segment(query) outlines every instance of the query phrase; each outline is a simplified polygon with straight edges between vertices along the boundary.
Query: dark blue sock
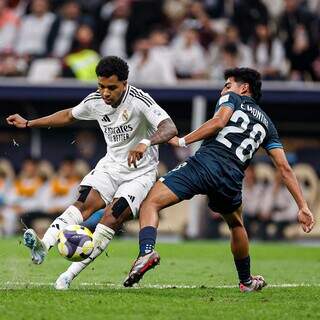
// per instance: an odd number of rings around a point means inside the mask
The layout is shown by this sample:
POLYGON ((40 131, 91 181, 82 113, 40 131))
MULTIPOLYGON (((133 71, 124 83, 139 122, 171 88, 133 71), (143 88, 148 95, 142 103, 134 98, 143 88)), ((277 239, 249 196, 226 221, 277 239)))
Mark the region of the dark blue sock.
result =
POLYGON ((246 284, 250 284, 251 282, 250 263, 250 256, 247 257, 243 259, 234 259, 235 264, 237 269, 239 279, 241 283, 246 284))
POLYGON ((149 226, 141 229, 139 233, 139 243, 140 249, 139 256, 143 256, 149 253, 154 249, 156 240, 157 233, 157 229, 151 226, 149 226))

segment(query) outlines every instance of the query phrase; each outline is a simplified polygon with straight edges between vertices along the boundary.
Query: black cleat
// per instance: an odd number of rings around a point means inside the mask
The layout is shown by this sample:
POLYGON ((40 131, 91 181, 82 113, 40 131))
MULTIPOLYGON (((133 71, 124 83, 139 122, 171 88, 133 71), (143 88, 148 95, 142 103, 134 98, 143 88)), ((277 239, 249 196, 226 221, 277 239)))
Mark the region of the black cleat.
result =
POLYGON ((152 251, 152 252, 146 255, 138 257, 133 264, 133 265, 128 275, 123 284, 126 287, 132 287, 134 284, 139 282, 147 271, 153 268, 160 263, 160 258, 159 254, 155 251, 152 251))

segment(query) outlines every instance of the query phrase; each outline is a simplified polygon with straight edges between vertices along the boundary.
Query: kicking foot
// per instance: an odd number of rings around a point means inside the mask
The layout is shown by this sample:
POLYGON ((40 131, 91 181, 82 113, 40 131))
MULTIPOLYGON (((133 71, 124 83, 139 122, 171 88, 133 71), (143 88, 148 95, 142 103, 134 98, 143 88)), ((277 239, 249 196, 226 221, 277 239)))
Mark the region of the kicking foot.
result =
POLYGON ((241 292, 247 292, 258 291, 263 290, 261 289, 267 285, 263 277, 258 275, 259 276, 251 276, 251 282, 252 283, 248 284, 239 283, 239 288, 241 292))
POLYGON ((47 251, 44 244, 43 243, 38 237, 33 229, 27 229, 24 234, 23 237, 23 241, 24 245, 30 249, 31 251, 32 262, 35 264, 41 264, 44 260, 45 256, 47 255, 47 251))
POLYGON ((54 288, 57 290, 68 290, 72 281, 72 278, 66 271, 59 276, 54 285, 54 288))
POLYGON ((160 258, 159 254, 155 251, 152 251, 152 252, 146 255, 138 257, 133 264, 133 265, 128 275, 123 284, 126 287, 132 287, 134 284, 139 282, 147 271, 153 268, 160 263, 160 258))

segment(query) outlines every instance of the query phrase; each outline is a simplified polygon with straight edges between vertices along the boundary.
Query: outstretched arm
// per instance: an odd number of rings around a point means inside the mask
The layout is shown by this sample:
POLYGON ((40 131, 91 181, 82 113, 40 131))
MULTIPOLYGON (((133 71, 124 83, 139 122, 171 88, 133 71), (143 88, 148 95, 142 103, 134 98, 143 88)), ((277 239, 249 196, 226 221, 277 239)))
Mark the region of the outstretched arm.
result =
POLYGON ((278 169, 281 175, 282 180, 294 198, 296 202, 299 209, 298 214, 298 220, 302 227, 304 231, 308 233, 312 230, 314 223, 314 219, 313 215, 308 207, 307 203, 303 195, 296 177, 292 169, 287 160, 283 149, 279 148, 275 148, 268 151, 268 153, 277 169, 278 169))
POLYGON ((178 131, 174 123, 171 118, 164 119, 166 120, 161 121, 153 135, 152 134, 149 138, 151 145, 155 145, 159 144, 164 143, 170 140, 170 139, 178 134, 178 131))
POLYGON ((182 138, 175 137, 169 141, 170 144, 176 146, 185 146, 192 143, 208 138, 217 134, 220 130, 224 128, 228 122, 233 112, 233 111, 230 107, 226 107, 223 106, 215 113, 214 117, 203 124, 197 129, 182 138))
POLYGON ((71 108, 69 109, 62 110, 48 116, 39 118, 38 119, 28 120, 22 117, 18 114, 10 115, 10 116, 6 118, 7 122, 9 125, 13 125, 19 128, 36 127, 34 128, 43 127, 53 127, 64 126, 72 123, 77 120, 73 117, 71 110, 73 110, 71 108))
POLYGON ((144 153, 150 145, 155 145, 163 143, 169 141, 172 137, 176 136, 178 132, 176 127, 173 121, 169 117, 160 122, 158 126, 156 131, 147 139, 143 139, 139 144, 129 151, 128 158, 128 165, 129 167, 133 164, 136 169, 137 166, 136 162, 142 158, 144 153))

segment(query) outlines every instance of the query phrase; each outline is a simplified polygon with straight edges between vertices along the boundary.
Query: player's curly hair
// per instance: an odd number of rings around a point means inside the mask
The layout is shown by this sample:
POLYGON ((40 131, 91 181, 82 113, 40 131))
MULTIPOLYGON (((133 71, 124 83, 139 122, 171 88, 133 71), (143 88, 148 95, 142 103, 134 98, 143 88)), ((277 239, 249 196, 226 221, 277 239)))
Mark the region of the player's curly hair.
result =
POLYGON ((235 68, 231 69, 227 69, 224 73, 224 77, 226 81, 229 77, 234 77, 234 78, 236 82, 247 83, 249 84, 250 90, 252 94, 252 98, 257 102, 259 101, 262 95, 261 90, 262 83, 261 80, 261 76, 259 72, 253 69, 249 68, 235 68))
POLYGON ((112 77, 110 76, 115 75, 117 76, 119 81, 124 81, 128 79, 129 69, 128 65, 124 60, 119 57, 115 56, 107 56, 102 58, 99 62, 96 67, 96 75, 102 77, 112 77))

